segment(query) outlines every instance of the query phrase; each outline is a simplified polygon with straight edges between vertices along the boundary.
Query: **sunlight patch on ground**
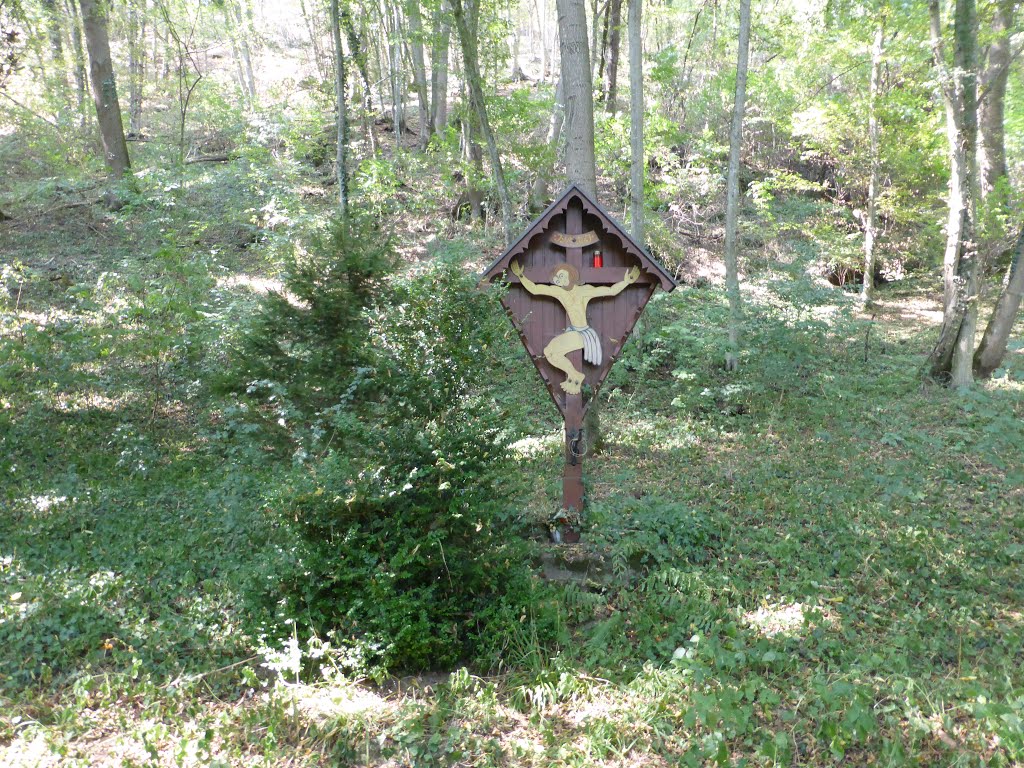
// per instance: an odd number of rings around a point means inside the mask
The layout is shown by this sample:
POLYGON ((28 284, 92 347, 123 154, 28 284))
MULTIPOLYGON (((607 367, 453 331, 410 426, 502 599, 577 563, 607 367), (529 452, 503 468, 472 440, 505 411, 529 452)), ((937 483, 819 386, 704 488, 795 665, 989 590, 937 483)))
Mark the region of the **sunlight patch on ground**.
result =
POLYGON ((253 276, 242 274, 237 274, 226 277, 217 278, 216 287, 221 289, 230 288, 245 288, 260 296, 273 292, 283 292, 284 288, 283 283, 278 279, 253 276))
POLYGON ((111 413, 121 410, 127 405, 132 402, 138 401, 139 397, 127 397, 124 393, 116 397, 110 397, 97 390, 77 393, 56 393, 52 408, 56 411, 68 414, 86 411, 101 411, 111 413))
POLYGON ((297 706, 300 712, 314 722, 323 722, 333 717, 358 715, 374 713, 395 708, 395 704, 373 691, 351 684, 336 686, 290 685, 286 689, 286 694, 297 706))
POLYGON ((539 436, 529 436, 521 439, 511 444, 512 451, 524 458, 531 458, 559 448, 562 442, 562 437, 560 433, 551 433, 551 434, 539 436))
POLYGON ((811 606, 798 602, 787 603, 777 602, 767 603, 758 609, 744 613, 741 617, 746 624, 764 636, 771 637, 778 635, 790 636, 802 633, 814 619, 823 616, 820 608, 816 606, 811 606))

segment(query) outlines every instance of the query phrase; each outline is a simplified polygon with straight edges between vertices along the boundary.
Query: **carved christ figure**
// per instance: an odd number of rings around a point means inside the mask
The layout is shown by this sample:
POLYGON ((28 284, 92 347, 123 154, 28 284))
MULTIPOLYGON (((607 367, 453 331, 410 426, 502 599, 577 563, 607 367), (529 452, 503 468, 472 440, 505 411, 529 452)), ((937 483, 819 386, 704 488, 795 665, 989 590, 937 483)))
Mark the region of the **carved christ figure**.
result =
POLYGON ((615 296, 638 279, 640 275, 639 267, 634 266, 626 272, 623 280, 610 286, 595 286, 579 282, 579 271, 568 263, 557 264, 551 271, 551 285, 537 284, 526 277, 522 266, 516 259, 510 263, 510 269, 520 280, 523 287, 532 295, 552 297, 562 305, 567 315, 569 324, 565 331, 553 339, 544 349, 545 357, 551 365, 565 373, 567 378, 560 386, 567 394, 579 394, 584 380, 584 373, 576 369, 567 357, 570 352, 583 349, 583 360, 595 366, 601 365, 603 358, 601 342, 595 330, 588 325, 586 309, 591 299, 615 296))

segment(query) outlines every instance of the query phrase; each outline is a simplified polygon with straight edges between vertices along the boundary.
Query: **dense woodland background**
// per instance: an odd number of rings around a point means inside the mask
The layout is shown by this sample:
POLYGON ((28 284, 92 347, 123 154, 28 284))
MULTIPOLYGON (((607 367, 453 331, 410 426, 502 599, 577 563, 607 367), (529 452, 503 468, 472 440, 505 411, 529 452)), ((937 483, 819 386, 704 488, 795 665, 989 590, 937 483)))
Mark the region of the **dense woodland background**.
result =
POLYGON ((0 763, 7 765, 604 765, 1018 765, 1024 763, 1024 373, 1021 188, 1024 183, 1024 10, 1013 0, 850 1, 386 0, 362 5, 343 0, 0 0, 0 763), (571 179, 595 195, 679 280, 677 291, 656 295, 598 397, 601 441, 586 459, 587 509, 567 521, 584 532, 580 546, 549 543, 559 518, 562 425, 496 301, 501 289, 478 289, 476 276, 571 179))

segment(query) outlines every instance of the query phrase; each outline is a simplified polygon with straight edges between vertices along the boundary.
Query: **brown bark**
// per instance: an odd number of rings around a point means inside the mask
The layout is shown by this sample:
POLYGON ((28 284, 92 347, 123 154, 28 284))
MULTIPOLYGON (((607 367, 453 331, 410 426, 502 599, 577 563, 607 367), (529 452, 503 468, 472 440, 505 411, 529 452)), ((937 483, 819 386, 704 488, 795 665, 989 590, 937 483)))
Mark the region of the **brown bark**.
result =
POLYGON ((90 78, 105 159, 113 177, 122 177, 129 171, 130 165, 110 53, 106 18, 97 0, 79 0, 90 67, 90 78))

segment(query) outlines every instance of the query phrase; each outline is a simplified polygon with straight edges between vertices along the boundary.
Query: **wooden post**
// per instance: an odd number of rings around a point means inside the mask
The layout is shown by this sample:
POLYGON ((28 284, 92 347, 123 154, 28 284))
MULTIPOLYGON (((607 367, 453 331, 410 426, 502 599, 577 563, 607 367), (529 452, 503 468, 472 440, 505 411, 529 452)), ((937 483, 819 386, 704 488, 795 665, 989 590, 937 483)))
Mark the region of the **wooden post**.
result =
MULTIPOLYGON (((583 393, 575 394, 565 394, 565 465, 563 477, 563 510, 572 510, 578 513, 583 512, 583 505, 582 456, 575 455, 586 440, 581 438, 585 413, 583 402, 583 393)), ((580 204, 576 202, 569 206, 566 212, 566 234, 571 235, 583 234, 583 212, 580 204)), ((566 261, 582 273, 583 265, 583 249, 579 247, 568 247, 566 251, 566 261)), ((582 350, 571 354, 570 359, 577 368, 582 370, 582 350)))

